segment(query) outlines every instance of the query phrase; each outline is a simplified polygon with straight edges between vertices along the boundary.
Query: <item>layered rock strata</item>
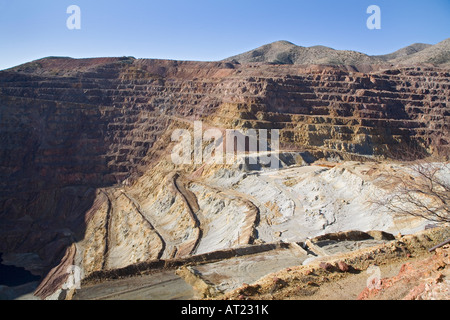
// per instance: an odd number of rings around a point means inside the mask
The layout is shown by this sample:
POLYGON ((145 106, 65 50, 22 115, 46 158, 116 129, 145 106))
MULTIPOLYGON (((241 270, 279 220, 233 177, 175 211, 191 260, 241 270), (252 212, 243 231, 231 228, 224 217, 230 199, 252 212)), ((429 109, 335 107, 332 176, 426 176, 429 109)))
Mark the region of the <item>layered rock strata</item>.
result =
MULTIPOLYGON (((448 144, 450 74, 448 70, 431 67, 376 68, 365 74, 350 67, 294 66, 221 62, 186 62, 124 58, 86 59, 48 58, 0 72, 0 253, 36 254, 42 263, 33 266, 35 273, 44 275, 61 261, 81 265, 86 273, 124 267, 130 264, 162 258, 177 258, 252 242, 260 238, 268 238, 271 220, 282 219, 287 211, 300 214, 302 207, 290 195, 297 190, 274 185, 270 177, 258 178, 259 183, 267 184, 274 199, 261 202, 260 191, 244 187, 251 179, 235 174, 238 184, 233 187, 217 177, 223 173, 233 176, 233 168, 195 165, 176 166, 168 160, 173 144, 170 138, 173 130, 179 128, 191 129, 194 120, 203 120, 204 127, 262 129, 279 129, 282 150, 308 153, 313 158, 335 155, 350 159, 359 157, 375 159, 394 151, 403 144, 413 144, 429 152, 435 151, 433 141, 444 147, 448 144), (227 231, 211 221, 222 221, 221 225, 231 224, 235 227, 227 231), (265 221, 257 231, 262 216, 265 221)), ((328 226, 334 213, 319 213, 321 226, 328 226)))

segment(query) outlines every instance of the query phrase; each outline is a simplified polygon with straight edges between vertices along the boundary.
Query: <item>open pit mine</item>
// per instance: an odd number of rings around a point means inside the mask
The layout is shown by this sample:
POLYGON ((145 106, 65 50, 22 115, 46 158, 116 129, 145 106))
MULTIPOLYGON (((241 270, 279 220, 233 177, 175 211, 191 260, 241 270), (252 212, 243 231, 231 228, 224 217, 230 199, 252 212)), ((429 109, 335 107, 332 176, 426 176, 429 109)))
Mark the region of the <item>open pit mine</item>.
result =
MULTIPOLYGON (((410 147, 431 157, 448 149, 450 114, 450 71, 448 63, 416 62, 413 54, 403 63, 385 60, 339 63, 265 61, 262 57, 266 49, 217 62, 201 62, 137 59, 132 57, 79 59, 51 57, 38 60, 0 72, 0 248, 2 268, 12 268, 27 274, 12 284, 0 283, 0 299, 234 299, 425 298, 438 294, 448 298, 450 280, 448 246, 427 251, 450 237, 448 223, 433 223, 419 217, 395 214, 377 202, 396 188, 387 182, 391 176, 413 179, 409 163, 394 158, 410 147), (201 122, 200 135, 209 130, 278 131, 279 150, 269 149, 265 154, 276 166, 251 161, 255 155, 247 150, 236 154, 236 160, 210 163, 196 159, 185 163, 173 163, 173 149, 179 143, 172 134, 179 129, 194 133, 195 122, 201 122), (368 287, 369 269, 378 265, 384 289, 368 287), (413 280, 399 284, 409 274, 413 280), (426 269, 431 273, 427 278, 420 273, 426 269), (245 58, 258 57, 256 62, 245 58)), ((450 165, 442 159, 441 180, 450 182, 450 165)), ((195 147, 207 154, 210 141, 205 140, 195 147)), ((427 47, 414 55, 420 57, 431 48, 427 47)), ((276 49, 290 44, 282 42, 274 45, 276 49)))

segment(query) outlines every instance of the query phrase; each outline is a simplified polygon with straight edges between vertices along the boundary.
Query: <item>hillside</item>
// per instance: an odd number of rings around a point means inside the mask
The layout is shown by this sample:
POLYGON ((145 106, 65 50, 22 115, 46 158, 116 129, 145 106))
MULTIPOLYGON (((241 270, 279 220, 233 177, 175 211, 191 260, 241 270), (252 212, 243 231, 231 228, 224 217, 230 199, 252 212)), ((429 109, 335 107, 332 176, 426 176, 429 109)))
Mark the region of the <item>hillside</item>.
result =
POLYGON ((391 61, 396 64, 407 65, 417 64, 424 63, 430 63, 436 65, 442 65, 448 67, 450 64, 450 38, 433 45, 415 53, 405 56, 396 58, 391 61))
POLYGON ((385 61, 391 61, 395 59, 402 59, 407 58, 411 55, 421 51, 427 48, 432 47, 432 45, 428 44, 420 43, 416 43, 409 46, 400 49, 392 53, 384 55, 380 55, 376 56, 375 57, 379 58, 385 61))
POLYGON ((273 43, 265 45, 253 50, 225 59, 227 61, 235 60, 242 63, 262 62, 280 64, 297 64, 301 65, 312 64, 353 65, 368 64, 378 63, 382 60, 355 51, 339 50, 335 50, 331 48, 323 46, 301 47, 286 41, 278 41, 273 43))
POLYGON ((249 63, 260 62, 280 64, 293 64, 297 65, 314 64, 337 65, 375 65, 396 64, 412 65, 428 63, 436 65, 444 65, 450 63, 450 38, 433 46, 428 44, 418 43, 405 47, 389 54, 371 56, 360 52, 345 50, 337 50, 323 46, 302 47, 287 41, 279 41, 265 45, 250 51, 225 59, 225 61, 230 61, 234 60, 243 63, 249 63))

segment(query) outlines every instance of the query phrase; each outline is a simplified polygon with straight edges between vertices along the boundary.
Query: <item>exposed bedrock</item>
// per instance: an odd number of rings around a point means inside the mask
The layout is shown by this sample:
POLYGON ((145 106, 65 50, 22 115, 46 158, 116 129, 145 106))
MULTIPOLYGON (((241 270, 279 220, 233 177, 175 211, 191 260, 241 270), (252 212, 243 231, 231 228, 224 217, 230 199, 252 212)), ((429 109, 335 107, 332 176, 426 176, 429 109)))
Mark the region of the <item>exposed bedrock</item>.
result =
MULTIPOLYGON (((376 158, 383 156, 405 143, 413 144, 431 152, 435 151, 432 141, 438 140, 441 146, 448 146, 449 103, 449 70, 432 67, 405 67, 388 70, 374 69, 368 73, 358 72, 349 67, 249 64, 230 62, 187 62, 125 58, 85 59, 47 58, 0 72, 0 251, 12 260, 32 254, 33 262, 24 267, 43 277, 63 259, 65 264, 72 263, 81 266, 86 273, 125 267, 130 264, 157 259, 179 258, 254 242, 275 240, 283 234, 290 238, 315 235, 314 230, 332 227, 332 232, 345 231, 345 221, 352 221, 359 208, 348 209, 340 221, 336 212, 347 203, 315 203, 304 187, 315 187, 319 197, 325 196, 330 184, 306 182, 297 175, 335 180, 337 188, 345 185, 340 174, 351 180, 359 176, 351 171, 322 173, 294 172, 282 179, 268 175, 248 175, 240 167, 191 165, 177 166, 170 162, 171 132, 178 128, 190 129, 194 120, 203 120, 203 127, 234 128, 279 129, 282 149, 304 153, 297 165, 307 163, 305 150, 311 158, 336 154, 345 159, 376 158)), ((367 228, 377 225, 375 216, 363 222, 367 228)), ((344 201, 351 201, 353 196, 346 194, 344 201)))

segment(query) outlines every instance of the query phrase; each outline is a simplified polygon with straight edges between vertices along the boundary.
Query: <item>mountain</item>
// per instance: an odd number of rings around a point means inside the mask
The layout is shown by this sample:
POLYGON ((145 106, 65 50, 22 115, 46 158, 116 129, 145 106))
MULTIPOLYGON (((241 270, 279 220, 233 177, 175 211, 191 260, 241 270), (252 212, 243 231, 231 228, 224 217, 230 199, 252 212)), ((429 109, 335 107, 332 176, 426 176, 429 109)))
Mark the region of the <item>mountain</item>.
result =
POLYGON ((395 64, 401 64, 408 65, 415 64, 430 63, 435 65, 439 65, 450 66, 450 38, 442 41, 435 45, 426 48, 413 54, 401 57, 401 56, 391 61, 395 64))
POLYGON ((263 62, 279 64, 321 64, 344 65, 372 64, 382 62, 379 58, 369 56, 360 52, 345 50, 337 50, 324 46, 319 46, 305 47, 299 46, 287 41, 278 41, 273 43, 265 45, 253 50, 225 59, 227 61, 235 60, 241 63, 263 62))
POLYGON ((392 53, 389 54, 374 56, 381 59, 385 61, 390 61, 396 59, 400 59, 404 58, 428 48, 433 46, 429 44, 420 43, 416 43, 409 46, 400 49, 392 53))
POLYGON ((383 55, 375 55, 371 56, 360 52, 347 50, 337 50, 324 46, 301 47, 287 41, 279 41, 268 44, 241 54, 224 59, 224 61, 236 61, 240 63, 250 63, 261 62, 277 64, 290 64, 299 65, 312 64, 335 65, 354 65, 395 64, 417 64, 430 63, 436 65, 442 65, 449 64, 450 60, 450 38, 435 45, 420 43, 416 43, 398 50, 392 53, 383 55))

